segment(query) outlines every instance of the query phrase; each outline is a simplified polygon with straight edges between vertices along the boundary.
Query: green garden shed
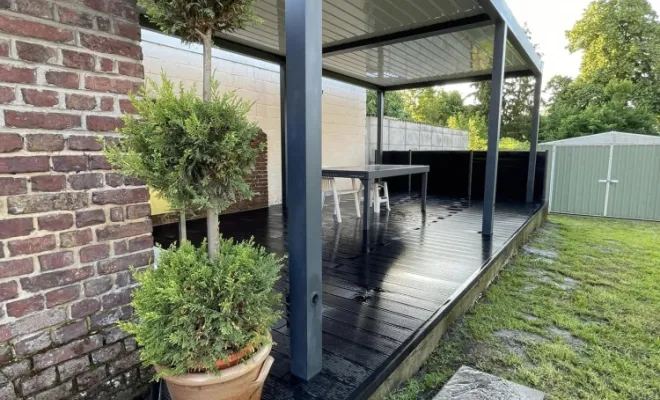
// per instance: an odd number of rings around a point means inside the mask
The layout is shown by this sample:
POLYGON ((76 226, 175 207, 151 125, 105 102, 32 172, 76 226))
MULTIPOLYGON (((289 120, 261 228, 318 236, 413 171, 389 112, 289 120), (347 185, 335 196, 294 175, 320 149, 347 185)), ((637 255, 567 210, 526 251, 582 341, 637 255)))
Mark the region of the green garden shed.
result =
POLYGON ((618 132, 607 132, 598 134, 567 139, 539 144, 539 151, 548 151, 548 177, 546 185, 546 194, 550 212, 570 214, 632 219, 660 221, 660 136, 655 136, 618 132))

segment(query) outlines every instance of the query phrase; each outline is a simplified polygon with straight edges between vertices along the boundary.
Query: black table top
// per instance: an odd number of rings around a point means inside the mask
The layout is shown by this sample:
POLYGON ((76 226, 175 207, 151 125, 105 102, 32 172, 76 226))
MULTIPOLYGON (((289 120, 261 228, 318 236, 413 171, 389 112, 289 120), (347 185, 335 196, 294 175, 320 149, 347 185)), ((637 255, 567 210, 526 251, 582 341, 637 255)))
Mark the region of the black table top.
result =
POLYGON ((429 166, 421 165, 392 165, 381 164, 377 165, 367 165, 336 167, 322 167, 322 176, 327 177, 353 178, 366 179, 374 179, 405 175, 426 173, 429 172, 429 166))

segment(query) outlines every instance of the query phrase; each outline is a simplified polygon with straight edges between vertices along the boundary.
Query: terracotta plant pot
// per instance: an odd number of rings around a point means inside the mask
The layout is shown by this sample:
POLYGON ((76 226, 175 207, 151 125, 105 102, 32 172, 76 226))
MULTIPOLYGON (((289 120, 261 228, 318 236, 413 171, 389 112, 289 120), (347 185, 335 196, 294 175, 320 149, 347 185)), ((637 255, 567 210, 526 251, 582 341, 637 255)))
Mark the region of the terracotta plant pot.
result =
MULTIPOLYGON (((269 355, 271 351, 272 345, 266 345, 246 361, 222 370, 218 375, 211 373, 191 373, 180 375, 169 375, 162 377, 166 382, 170 394, 173 400, 261 400, 262 389, 266 378, 274 361, 269 355)), ((165 368, 159 366, 155 366, 158 372, 165 368)))

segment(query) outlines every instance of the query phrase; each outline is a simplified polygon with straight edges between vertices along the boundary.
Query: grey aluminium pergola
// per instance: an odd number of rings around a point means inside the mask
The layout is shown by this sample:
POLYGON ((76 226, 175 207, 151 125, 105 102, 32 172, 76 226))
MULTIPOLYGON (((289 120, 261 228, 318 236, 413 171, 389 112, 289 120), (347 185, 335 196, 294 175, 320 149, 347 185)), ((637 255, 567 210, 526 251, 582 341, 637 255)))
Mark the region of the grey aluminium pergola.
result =
MULTIPOLYGON (((281 68, 282 152, 282 183, 289 238, 289 274, 291 374, 308 381, 322 369, 322 329, 321 202, 321 112, 322 76, 377 91, 378 115, 377 162, 382 162, 382 139, 384 92, 464 82, 492 81, 488 130, 488 144, 482 234, 490 237, 493 232, 497 171, 502 105, 502 88, 505 77, 536 76, 536 82, 531 131, 527 189, 527 202, 533 201, 543 64, 523 29, 516 21, 504 0, 286 0, 257 0, 255 7, 262 23, 237 32, 215 36, 215 44, 220 48, 279 64, 281 68)), ((143 17, 143 27, 151 24, 143 17)))

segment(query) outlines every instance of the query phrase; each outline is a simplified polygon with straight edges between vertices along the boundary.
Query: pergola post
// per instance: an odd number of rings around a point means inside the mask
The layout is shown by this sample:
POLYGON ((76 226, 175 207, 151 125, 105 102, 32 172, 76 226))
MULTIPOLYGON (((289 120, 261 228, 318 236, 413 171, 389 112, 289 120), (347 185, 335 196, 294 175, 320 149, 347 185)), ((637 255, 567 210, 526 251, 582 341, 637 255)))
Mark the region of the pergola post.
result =
POLYGON ((383 133, 384 111, 384 91, 380 90, 376 90, 377 110, 377 148, 375 160, 375 164, 382 164, 383 146, 383 133))
POLYGON ((492 78, 490 104, 488 126, 488 140, 485 183, 482 228, 482 235, 487 236, 492 236, 494 225, 494 218, 496 195, 499 143, 501 123, 502 103, 506 55, 507 36, 508 30, 507 24, 501 20, 497 20, 495 29, 492 78))
POLYGON ((321 158, 322 34, 322 0, 287 0, 285 4, 286 48, 286 76, 295 77, 286 83, 287 163, 296 167, 287 169, 287 182, 289 195, 287 219, 289 258, 290 332, 291 374, 308 381, 322 369, 322 273, 321 254, 322 250, 321 203, 321 158))
POLYGON ((281 182, 282 204, 283 209, 287 210, 287 160, 288 162, 287 153, 287 136, 286 134, 287 126, 286 87, 286 63, 282 63, 280 66, 280 99, 281 145, 281 182))
POLYGON ((527 185, 526 200, 529 203, 533 202, 534 198, 535 179, 537 158, 537 149, 539 130, 542 87, 542 75, 538 74, 536 77, 534 97, 534 103, 532 115, 532 125, 530 137, 530 144, 527 185))

